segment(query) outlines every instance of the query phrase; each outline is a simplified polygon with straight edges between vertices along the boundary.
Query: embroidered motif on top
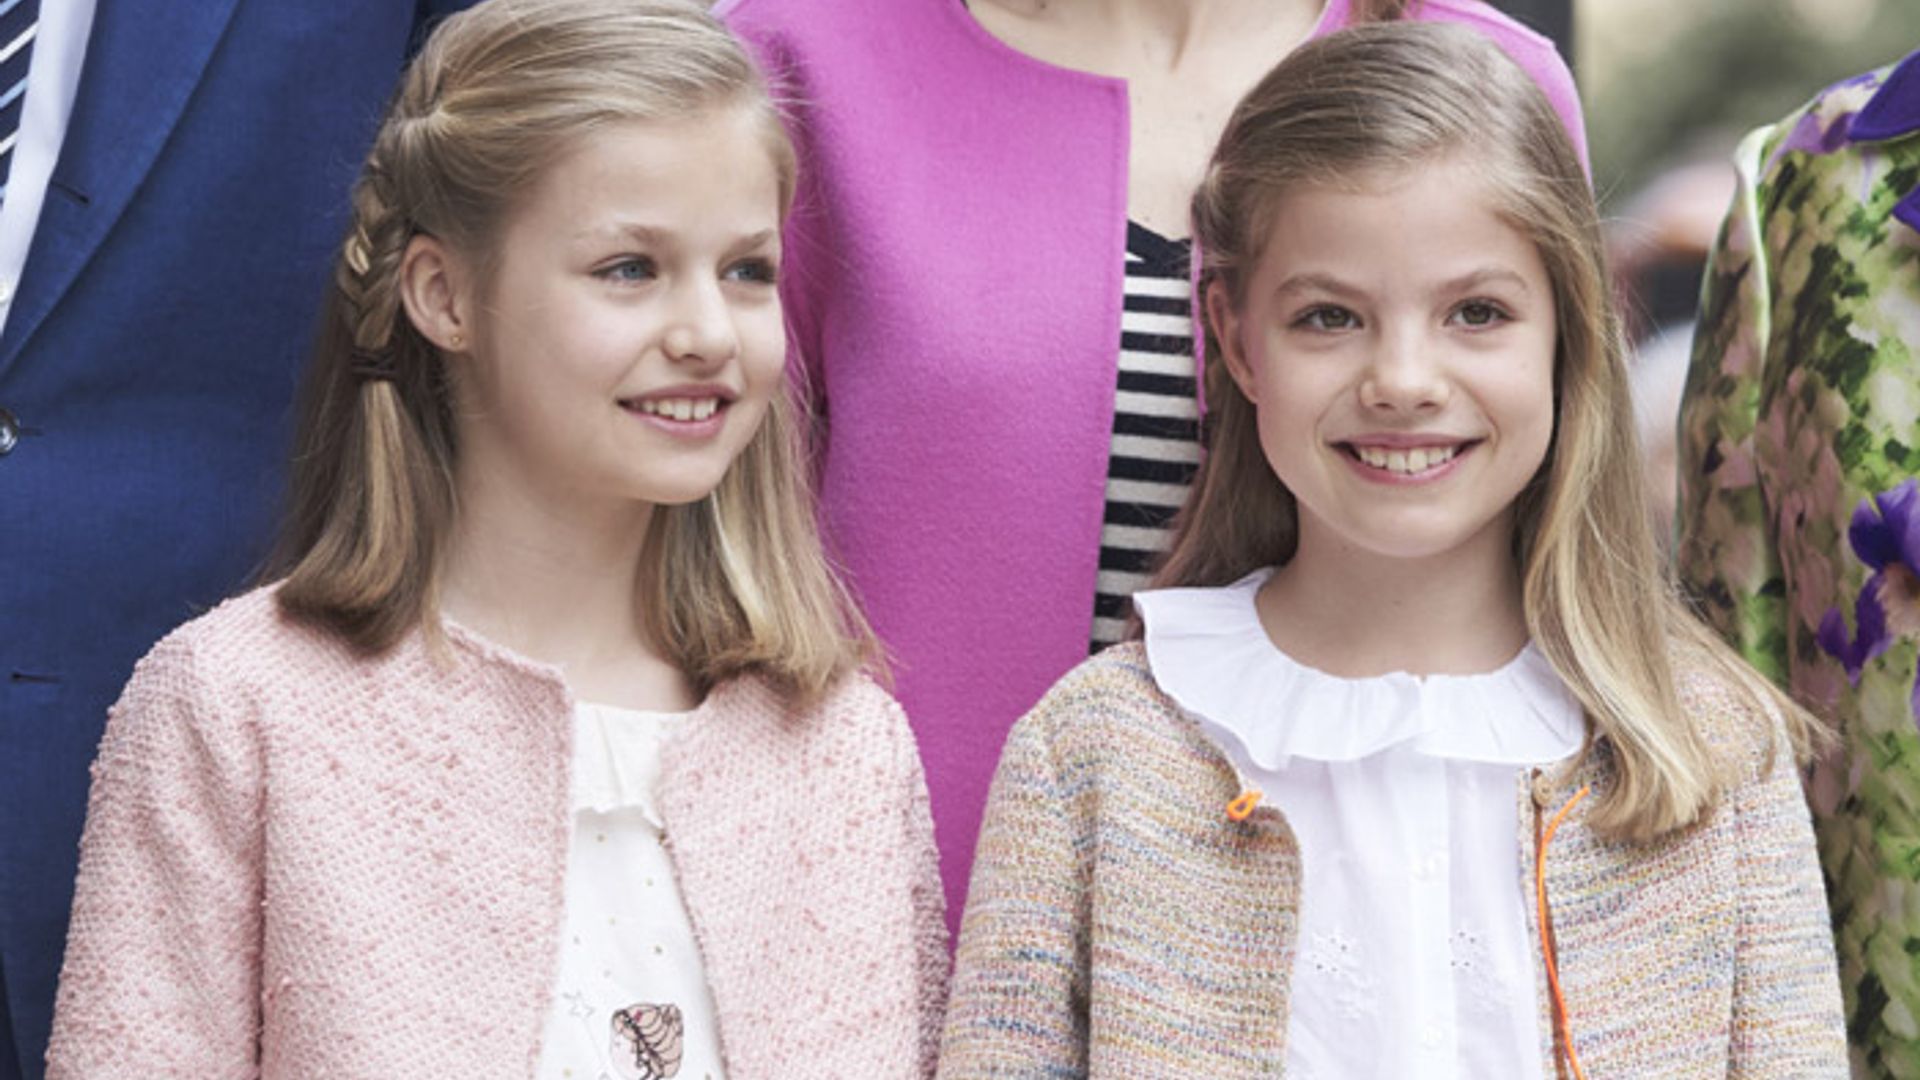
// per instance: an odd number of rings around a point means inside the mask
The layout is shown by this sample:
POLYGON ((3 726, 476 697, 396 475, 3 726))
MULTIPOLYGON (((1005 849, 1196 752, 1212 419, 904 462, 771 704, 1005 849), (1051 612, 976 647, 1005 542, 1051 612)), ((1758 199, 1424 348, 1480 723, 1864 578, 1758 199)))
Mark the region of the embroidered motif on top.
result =
POLYGON ((666 1080, 678 1074, 681 1062, 684 1030, 681 1011, 673 1005, 638 1004, 616 1011, 611 1018, 611 1056, 620 1080, 666 1080))
POLYGON ((1485 1017, 1497 1017, 1505 1014, 1512 1001, 1509 979, 1499 970, 1486 940, 1479 934, 1471 930, 1456 928, 1450 936, 1450 964, 1455 976, 1455 982, 1468 1011, 1485 1017))
POLYGON ((1369 1013, 1376 998, 1374 980, 1364 964, 1357 943, 1343 931, 1336 930, 1313 933, 1300 954, 1300 962, 1308 966, 1315 980, 1334 990, 1332 1000, 1340 1017, 1350 1022, 1359 1020, 1369 1013))

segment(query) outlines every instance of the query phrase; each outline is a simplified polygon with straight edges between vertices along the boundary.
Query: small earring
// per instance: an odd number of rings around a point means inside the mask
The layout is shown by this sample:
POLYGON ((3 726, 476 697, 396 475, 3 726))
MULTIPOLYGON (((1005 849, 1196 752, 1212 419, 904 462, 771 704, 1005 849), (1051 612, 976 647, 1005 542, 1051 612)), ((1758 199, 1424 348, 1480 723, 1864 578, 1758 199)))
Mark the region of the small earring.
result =
POLYGON ((464 336, 458 332, 454 332, 450 338, 450 347, 454 349, 460 349, 464 347, 464 336))

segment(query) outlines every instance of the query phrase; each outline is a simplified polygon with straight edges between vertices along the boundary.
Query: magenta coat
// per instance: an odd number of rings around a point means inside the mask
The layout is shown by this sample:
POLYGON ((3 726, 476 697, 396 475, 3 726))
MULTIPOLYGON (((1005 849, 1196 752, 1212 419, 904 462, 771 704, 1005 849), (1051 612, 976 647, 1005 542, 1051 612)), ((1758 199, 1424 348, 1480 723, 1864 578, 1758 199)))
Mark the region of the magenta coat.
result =
MULTIPOLYGON (((803 177, 787 236, 783 292, 798 349, 825 415, 821 497, 829 539, 895 662, 896 689, 917 731, 928 777, 951 918, 958 919, 988 783, 1008 727, 1088 651, 1116 388, 1127 202, 1128 104, 1125 82, 1056 68, 1013 50, 978 26, 958 0, 722 0, 716 10, 753 46, 791 106, 803 177)), ((1550 42, 1478 0, 1423 0, 1414 17, 1464 23, 1483 30, 1534 76, 1585 153, 1575 85, 1550 42)), ((1346 24, 1348 0, 1329 0, 1316 35, 1346 24)))

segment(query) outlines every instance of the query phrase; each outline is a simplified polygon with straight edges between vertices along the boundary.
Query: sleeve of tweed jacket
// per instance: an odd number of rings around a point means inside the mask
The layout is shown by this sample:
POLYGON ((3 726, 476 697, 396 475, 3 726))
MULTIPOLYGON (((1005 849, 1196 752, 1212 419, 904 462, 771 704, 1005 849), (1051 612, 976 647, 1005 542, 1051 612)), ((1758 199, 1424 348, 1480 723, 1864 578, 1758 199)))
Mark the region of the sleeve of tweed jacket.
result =
POLYGON ((1808 810, 1785 733, 1776 724, 1774 761, 1765 776, 1755 775, 1734 794, 1740 914, 1728 1073, 1730 1080, 1844 1078, 1849 1074, 1845 1029, 1828 908, 1808 810))
POLYGON ((924 771, 906 716, 897 704, 890 705, 905 759, 901 771, 905 779, 905 814, 903 848, 912 857, 915 946, 919 976, 918 1001, 920 1016, 920 1076, 934 1075, 947 1000, 950 960, 943 888, 924 771))
POLYGON ((187 641, 177 633, 144 658, 111 713, 94 771, 73 909, 48 1062, 50 1080, 171 1077, 218 1079, 258 1076, 260 912, 257 756, 252 738, 234 725, 216 722, 187 641))
POLYGON ((1067 796, 1050 737, 1046 702, 1013 728, 994 777, 977 847, 967 906, 962 923, 939 1075, 944 1080, 996 1077, 1084 1076, 1086 1059, 1084 931, 1088 900, 1068 816, 1073 801, 1067 796))

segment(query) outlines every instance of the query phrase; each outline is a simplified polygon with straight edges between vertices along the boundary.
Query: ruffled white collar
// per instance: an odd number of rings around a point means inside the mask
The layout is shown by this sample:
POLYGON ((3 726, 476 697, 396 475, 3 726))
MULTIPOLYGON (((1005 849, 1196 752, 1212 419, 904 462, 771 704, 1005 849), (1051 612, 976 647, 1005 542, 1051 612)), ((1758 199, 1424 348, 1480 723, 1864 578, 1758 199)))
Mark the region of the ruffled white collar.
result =
POLYGON ((656 804, 662 747, 702 710, 677 713, 649 712, 590 702, 576 703, 571 807, 577 813, 584 810, 603 814, 622 809, 637 809, 657 829, 665 828, 656 804))
POLYGON ((1417 676, 1402 672, 1356 679, 1333 676, 1297 662, 1274 646, 1260 623, 1254 602, 1257 590, 1274 572, 1266 568, 1225 587, 1154 590, 1135 594, 1134 601, 1145 625, 1145 647, 1153 677, 1160 688, 1199 722, 1239 768, 1273 772, 1295 757, 1327 762, 1354 761, 1399 746, 1427 756, 1495 764, 1532 765, 1559 761, 1581 747, 1585 731, 1583 710, 1546 659, 1531 643, 1503 667, 1485 674, 1417 676))

